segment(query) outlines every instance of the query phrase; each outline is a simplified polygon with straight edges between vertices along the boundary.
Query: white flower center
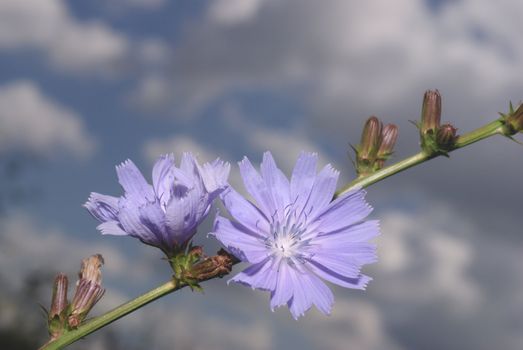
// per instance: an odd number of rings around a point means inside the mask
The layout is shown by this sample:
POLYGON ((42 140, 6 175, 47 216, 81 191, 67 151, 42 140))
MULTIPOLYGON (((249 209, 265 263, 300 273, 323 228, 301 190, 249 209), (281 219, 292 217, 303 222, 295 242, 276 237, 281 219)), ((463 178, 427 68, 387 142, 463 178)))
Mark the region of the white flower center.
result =
POLYGON ((273 252, 281 257, 285 258, 289 258, 294 256, 297 252, 296 250, 299 240, 291 235, 287 235, 283 234, 284 235, 277 235, 273 241, 272 248, 273 252))
POLYGON ((282 218, 273 217, 270 230, 270 234, 265 243, 267 247, 275 256, 286 259, 300 258, 304 253, 303 248, 308 244, 308 240, 303 241, 303 236, 306 231, 306 222, 299 219, 292 210, 287 210, 282 218))

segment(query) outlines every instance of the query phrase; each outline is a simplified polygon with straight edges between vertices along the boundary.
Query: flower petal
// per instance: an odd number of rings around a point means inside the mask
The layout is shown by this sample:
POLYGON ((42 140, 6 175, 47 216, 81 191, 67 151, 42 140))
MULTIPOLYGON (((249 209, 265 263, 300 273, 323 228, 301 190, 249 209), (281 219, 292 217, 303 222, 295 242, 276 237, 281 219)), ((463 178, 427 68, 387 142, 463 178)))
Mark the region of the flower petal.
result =
POLYGON ((139 208, 141 222, 157 237, 157 239, 163 243, 162 247, 171 248, 174 242, 174 240, 170 237, 166 222, 165 212, 161 208, 159 202, 156 203, 149 203, 139 208))
POLYGON ((163 205, 168 202, 170 198, 170 191, 173 185, 174 181, 174 177, 171 170, 175 165, 174 161, 174 157, 173 153, 168 155, 162 155, 156 162, 153 168, 152 174, 152 178, 153 186, 157 198, 159 198, 162 202, 163 205))
POLYGON ((310 274, 305 274, 302 279, 302 282, 305 288, 310 295, 311 299, 314 304, 323 314, 328 315, 330 314, 334 301, 334 297, 329 287, 320 279, 314 275, 310 274))
POLYGON ((206 163, 199 167, 199 172, 204 184, 207 191, 211 194, 223 190, 226 185, 227 187, 227 182, 230 170, 230 164, 222 161, 219 158, 211 163, 206 163))
POLYGON ((141 220, 140 216, 140 212, 137 205, 133 201, 129 200, 120 200, 119 205, 119 209, 118 219, 124 231, 130 235, 134 237, 138 238, 144 242, 151 245, 160 246, 162 242, 158 238, 141 220))
POLYGON ((262 176, 272 197, 273 202, 275 207, 278 211, 278 215, 283 218, 283 210, 290 202, 290 184, 287 178, 277 166, 270 152, 265 152, 263 156, 263 160, 260 168, 262 176))
POLYGON ((299 317, 304 315, 306 311, 310 309, 312 305, 312 298, 302 281, 308 274, 297 271, 292 267, 288 269, 291 282, 293 286, 293 296, 288 302, 289 309, 294 319, 298 319, 299 317))
POLYGON ((194 189, 187 192, 185 196, 171 200, 166 209, 165 215, 166 219, 166 224, 173 240, 180 244, 184 243, 186 240, 191 238, 196 232, 196 227, 200 220, 203 220, 203 216, 198 218, 198 211, 197 209, 199 202, 198 192, 194 189))
POLYGON ((357 278, 360 273, 361 264, 358 264, 356 260, 348 256, 341 254, 331 254, 322 251, 316 254, 308 260, 322 266, 342 276, 349 278, 357 278))
POLYGON ((295 203, 294 206, 298 214, 300 215, 306 204, 309 199, 310 193, 316 177, 317 154, 313 153, 308 153, 302 152, 299 157, 292 173, 290 184, 290 190, 291 202, 295 203))
POLYGON ((146 200, 153 201, 155 197, 153 188, 147 182, 139 170, 136 166, 131 160, 127 160, 118 166, 116 168, 118 178, 121 185, 125 191, 127 195, 131 197, 135 200, 141 202, 139 203, 144 203, 146 200))
POLYGON ((321 225, 322 231, 326 233, 336 231, 359 222, 369 215, 372 210, 372 208, 364 199, 366 192, 362 190, 354 190, 338 198, 332 202, 318 214, 316 219, 321 221, 321 225))
POLYGON ((354 243, 367 241, 379 235, 380 233, 379 224, 379 220, 369 220, 338 229, 339 230, 324 233, 320 222, 318 230, 322 232, 313 240, 314 244, 320 244, 327 247, 332 246, 339 246, 346 243, 354 243))
POLYGON ((262 212, 250 202, 245 199, 231 187, 229 187, 220 195, 223 203, 227 210, 239 223, 247 228, 251 231, 260 235, 261 236, 265 236, 269 233, 270 227, 268 220, 262 212))
POLYGON ((240 172, 246 189, 256 202, 261 210, 268 218, 275 214, 277 209, 274 203, 270 192, 265 182, 259 174, 254 168, 248 158, 246 156, 239 164, 240 172))
POLYGON ((310 217, 315 217, 320 212, 325 209, 332 200, 336 189, 336 185, 339 176, 339 172, 333 168, 329 163, 322 170, 316 177, 305 209, 310 217))
POLYGON ((89 212, 93 217, 102 222, 111 221, 117 220, 118 208, 118 204, 119 198, 110 196, 92 192, 88 200, 84 205, 84 206, 89 212))
POLYGON ((346 288, 357 289, 365 289, 368 282, 373 279, 363 274, 358 275, 356 278, 351 278, 345 277, 330 270, 324 266, 318 264, 313 262, 311 262, 306 266, 318 276, 325 280, 338 285, 346 288))
POLYGON ((287 263, 284 262, 279 264, 278 271, 277 282, 274 290, 271 294, 271 300, 270 304, 272 312, 277 307, 287 304, 292 297, 294 288, 289 274, 290 274, 289 270, 290 268, 287 263))
POLYGON ((180 170, 185 173, 188 174, 197 174, 197 168, 195 164, 197 163, 192 153, 188 152, 184 152, 181 159, 180 166, 180 170))
POLYGON ((266 258, 265 260, 259 263, 251 265, 235 276, 229 281, 240 283, 254 288, 264 290, 272 290, 275 288, 277 276, 277 272, 276 269, 271 268, 273 263, 271 258, 266 258))
POLYGON ((107 221, 97 226, 97 229, 104 235, 112 235, 123 236, 128 235, 128 233, 124 231, 118 221, 107 221))
POLYGON ((249 263, 258 263, 266 259, 269 253, 267 248, 261 239, 261 237, 240 225, 220 216, 217 216, 215 222, 213 230, 209 235, 213 235, 226 247, 234 251, 238 250, 242 253, 239 258, 244 257, 249 263))

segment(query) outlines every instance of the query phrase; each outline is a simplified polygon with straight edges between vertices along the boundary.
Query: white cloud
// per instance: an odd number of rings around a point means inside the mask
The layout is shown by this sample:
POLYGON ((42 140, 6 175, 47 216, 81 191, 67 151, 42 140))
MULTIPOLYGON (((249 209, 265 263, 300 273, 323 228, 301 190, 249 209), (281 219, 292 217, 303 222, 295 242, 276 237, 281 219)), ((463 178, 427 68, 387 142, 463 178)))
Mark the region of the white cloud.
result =
POLYGON ((209 104, 239 89, 246 90, 269 89, 280 92, 301 91, 310 114, 316 118, 319 126, 337 132, 353 122, 347 113, 394 113, 408 119, 404 114, 427 87, 439 87, 445 95, 457 95, 462 109, 467 103, 471 113, 487 110, 492 101, 498 101, 510 91, 514 93, 522 92, 517 78, 523 70, 523 50, 516 44, 523 25, 513 16, 520 11, 521 4, 508 0, 504 0, 502 4, 485 1, 465 1, 445 2, 438 11, 431 11, 426 2, 413 2, 408 0, 360 2, 356 1, 332 0, 324 2, 310 1, 242 1, 224 0, 210 3, 208 10, 208 22, 199 19, 187 28, 170 66, 165 72, 163 86, 169 86, 164 92, 172 98, 162 98, 163 108, 171 108, 190 113, 196 113, 209 104), (237 26, 223 25, 219 23, 242 23, 237 26))
POLYGON ((376 350, 384 349, 393 350, 401 349, 387 333, 382 312, 377 307, 370 303, 362 301, 348 301, 338 298, 334 306, 332 314, 329 318, 317 313, 311 313, 304 321, 307 333, 311 340, 316 343, 318 348, 337 350, 347 349, 349 343, 351 348, 355 349, 376 350))
POLYGON ((291 133, 281 130, 259 127, 253 130, 249 135, 248 139, 250 145, 261 152, 268 150, 272 152, 274 157, 278 160, 279 165, 288 175, 293 168, 299 155, 303 151, 308 152, 319 153, 320 164, 324 165, 330 162, 330 158, 326 153, 322 152, 320 147, 302 134, 291 133))
POLYGON ((137 52, 141 60, 145 63, 153 66, 160 65, 165 65, 168 61, 169 58, 172 53, 167 43, 160 39, 156 38, 148 38, 139 43, 137 50, 137 52))
POLYGON ((21 1, 15 0, 5 0, 0 3, 0 50, 9 51, 34 50, 44 53, 55 69, 77 72, 94 71, 109 72, 108 68, 115 68, 117 64, 121 63, 127 52, 129 44, 126 37, 98 21, 79 22, 68 10, 66 4, 63 0, 50 0, 46 1, 32 0, 21 1))
POLYGON ((80 116, 74 112, 46 97, 32 81, 21 80, 12 82, 0 87, 0 152, 7 152, 13 150, 29 151, 39 155, 52 156, 57 153, 65 152, 82 157, 89 156, 94 151, 95 143, 93 139, 87 132, 80 116))
MULTIPOLYGON (((305 130, 299 126, 287 129, 267 126, 248 118, 246 114, 239 106, 233 103, 227 103, 223 109, 223 119, 228 128, 229 128, 237 133, 237 138, 242 140, 245 147, 244 154, 253 155, 251 162, 261 161, 263 152, 270 151, 275 159, 278 165, 289 178, 300 153, 305 152, 317 153, 319 157, 318 168, 322 167, 329 163, 337 168, 336 164, 327 152, 323 151, 321 146, 306 134, 305 130)), ((343 174, 340 174, 340 183, 346 180, 343 174)))
MULTIPOLYGON (((128 105, 133 108, 138 108, 146 112, 153 112, 168 106, 171 98, 170 85, 170 81, 163 76, 157 73, 150 73, 140 80, 138 86, 125 97, 125 99, 128 105)), ((143 57, 147 60, 148 53, 144 53, 145 57, 143 57)))
POLYGON ((381 220, 382 234, 378 240, 378 247, 379 265, 376 266, 375 289, 382 297, 392 300, 402 300, 417 304, 429 304, 438 301, 442 301, 448 305, 450 310, 467 312, 475 309, 483 300, 483 295, 476 281, 471 278, 469 270, 475 261, 474 248, 467 238, 471 237, 476 231, 467 223, 440 205, 434 204, 431 208, 431 213, 426 215, 421 214, 413 215, 396 211, 383 214, 381 220))
POLYGON ((142 152, 145 158, 151 162, 155 161, 161 155, 170 153, 174 153, 178 160, 184 152, 190 152, 197 156, 200 162, 207 162, 212 161, 218 157, 224 159, 223 155, 219 156, 216 152, 209 149, 186 135, 177 135, 162 139, 151 139, 146 141, 142 149, 142 152))
POLYGON ((218 0, 213 2, 212 1, 208 10, 208 15, 211 20, 221 24, 232 25, 252 20, 261 6, 264 0, 218 0))
POLYGON ((168 348, 175 344, 179 348, 188 348, 197 350, 214 349, 218 350, 241 349, 263 350, 272 348, 272 336, 271 331, 266 322, 261 321, 251 321, 243 322, 239 320, 229 319, 207 312, 200 307, 187 308, 180 305, 174 312, 156 307, 148 312, 145 318, 150 320, 144 324, 152 324, 151 331, 158 348, 168 348))
MULTIPOLYGON (((24 277, 33 272, 54 274, 60 272, 69 274, 70 281, 74 281, 74 275, 79 269, 82 258, 98 253, 102 255, 106 261, 102 271, 105 284, 128 280, 137 282, 146 281, 155 267, 148 265, 148 252, 137 261, 136 257, 130 257, 126 256, 106 242, 95 243, 86 241, 66 234, 60 228, 48 227, 24 212, 12 213, 2 220, 0 227, 2 234, 0 238, 0 275, 9 279, 9 290, 16 291, 21 289, 24 277), (17 278, 8 278, 11 276, 18 276, 17 278)), ((118 301, 124 298, 111 290, 111 300, 118 301)))

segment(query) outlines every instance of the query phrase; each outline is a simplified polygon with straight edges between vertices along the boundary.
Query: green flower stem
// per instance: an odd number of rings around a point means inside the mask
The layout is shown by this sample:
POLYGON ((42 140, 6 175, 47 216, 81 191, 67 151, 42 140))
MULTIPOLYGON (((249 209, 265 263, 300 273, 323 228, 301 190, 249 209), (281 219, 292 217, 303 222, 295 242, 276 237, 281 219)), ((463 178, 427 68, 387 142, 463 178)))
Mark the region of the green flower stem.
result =
MULTIPOLYGON (((166 295, 187 286, 188 283, 174 279, 106 313, 87 322, 76 329, 65 333, 58 339, 52 340, 40 348, 40 350, 51 350, 60 349, 117 320, 134 311, 166 295)), ((380 170, 370 175, 358 178, 350 183, 338 192, 336 196, 343 194, 357 187, 367 187, 375 183, 409 168, 438 156, 442 154, 428 154, 421 152, 380 170)), ((504 134, 502 120, 497 120, 469 133, 460 136, 457 141, 452 150, 461 148, 491 136, 498 134, 504 134)), ((220 263, 208 265, 202 264, 199 271, 200 275, 195 277, 193 281, 200 282, 222 276, 230 272, 230 267, 237 262, 230 256, 230 260, 225 263, 220 263)), ((211 262, 207 260, 208 264, 211 262)))
POLYGON ((140 308, 162 297, 186 286, 186 284, 174 279, 134 299, 117 307, 106 313, 87 322, 76 329, 65 333, 59 338, 44 345, 40 350, 50 350, 61 349, 66 346, 111 323, 140 308))
MULTIPOLYGON (((166 295, 185 287, 189 285, 190 283, 182 280, 173 278, 172 280, 134 299, 115 308, 110 311, 83 324, 77 328, 65 333, 57 339, 49 341, 38 350, 54 350, 63 348, 107 325, 148 304, 166 295)), ((198 286, 198 283, 219 277, 222 277, 230 272, 233 265, 239 262, 235 257, 220 249, 217 255, 205 259, 194 265, 190 275, 191 286, 198 286)))
MULTIPOLYGON (((359 187, 364 188, 369 186, 390 176, 394 175, 407 169, 443 154, 441 153, 430 154, 422 151, 416 154, 380 170, 370 175, 360 177, 349 183, 336 193, 335 198, 351 190, 359 187)), ((505 134, 502 121, 498 119, 484 126, 463 135, 459 136, 454 146, 449 152, 469 145, 491 136, 499 134, 503 135, 505 134)))

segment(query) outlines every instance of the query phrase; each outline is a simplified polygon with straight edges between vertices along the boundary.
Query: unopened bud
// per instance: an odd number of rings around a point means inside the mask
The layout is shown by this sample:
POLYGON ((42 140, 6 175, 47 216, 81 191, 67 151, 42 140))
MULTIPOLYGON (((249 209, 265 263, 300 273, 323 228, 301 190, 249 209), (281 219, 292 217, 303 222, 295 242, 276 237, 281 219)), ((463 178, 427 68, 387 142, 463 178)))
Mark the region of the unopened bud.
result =
POLYGON ((53 288, 51 306, 49 313, 49 320, 56 316, 60 316, 65 309, 67 308, 68 304, 67 298, 68 282, 68 277, 64 274, 58 274, 55 279, 53 288))
POLYGON ((523 132, 523 104, 520 104, 516 110, 512 112, 512 105, 511 108, 511 113, 506 118, 506 122, 510 125, 511 131, 514 134, 518 132, 523 132))
POLYGON ((80 272, 79 273, 79 280, 76 287, 75 294, 71 303, 70 312, 68 320, 69 326, 73 328, 78 327, 85 318, 94 305, 98 302, 105 292, 101 285, 101 273, 100 269, 103 264, 103 259, 101 255, 97 254, 83 260, 80 272))
POLYGON ((398 133, 398 127, 393 124, 387 124, 383 129, 381 136, 381 143, 378 150, 377 154, 378 162, 378 167, 382 169, 384 161, 392 154, 397 139, 398 133))
POLYGON ((435 134, 440 125, 441 115, 441 96, 438 90, 429 90, 425 92, 423 102, 421 115, 421 119, 420 130, 422 137, 429 133, 435 134))
POLYGON ((376 155, 380 144, 382 128, 382 124, 377 117, 371 116, 365 123, 361 138, 361 142, 358 151, 358 156, 360 159, 369 160, 374 159, 376 155))
POLYGON ((52 338, 56 338, 60 336, 63 332, 65 328, 66 311, 68 306, 67 296, 68 282, 67 276, 63 274, 59 274, 55 278, 52 295, 51 306, 48 315, 48 331, 52 338))
POLYGON ((446 151, 451 149, 454 145, 456 141, 457 137, 456 135, 457 129, 450 124, 443 124, 438 130, 436 136, 436 142, 439 148, 446 151))

